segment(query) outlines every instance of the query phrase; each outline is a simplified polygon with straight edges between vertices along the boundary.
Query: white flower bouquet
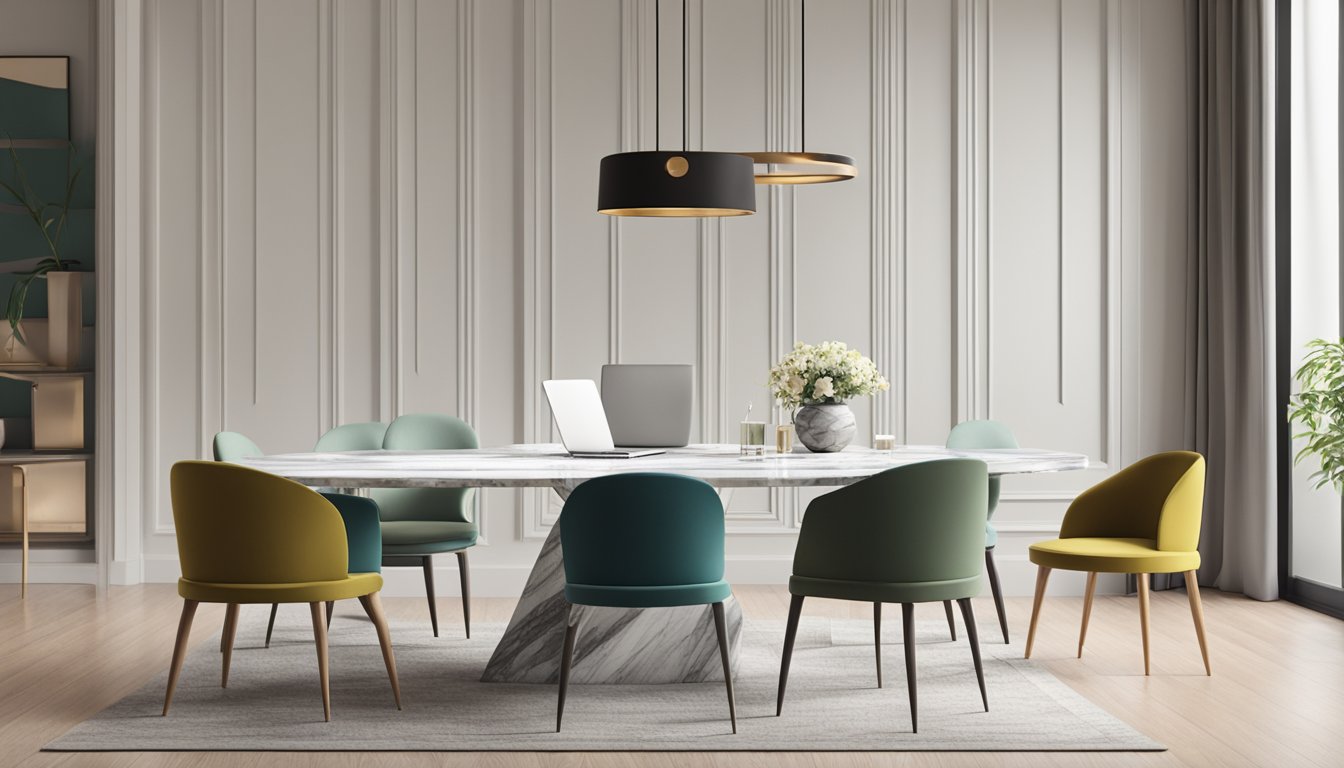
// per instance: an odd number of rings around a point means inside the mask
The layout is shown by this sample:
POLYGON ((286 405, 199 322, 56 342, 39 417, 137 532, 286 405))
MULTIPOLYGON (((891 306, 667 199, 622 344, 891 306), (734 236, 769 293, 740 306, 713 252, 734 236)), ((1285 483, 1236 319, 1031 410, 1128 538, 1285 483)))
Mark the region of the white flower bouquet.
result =
POLYGON ((879 372, 873 361, 841 342, 828 341, 815 345, 810 345, 800 342, 770 371, 769 384, 772 393, 781 406, 788 408, 827 403, 843 403, 852 397, 869 395, 887 390, 890 384, 879 372))

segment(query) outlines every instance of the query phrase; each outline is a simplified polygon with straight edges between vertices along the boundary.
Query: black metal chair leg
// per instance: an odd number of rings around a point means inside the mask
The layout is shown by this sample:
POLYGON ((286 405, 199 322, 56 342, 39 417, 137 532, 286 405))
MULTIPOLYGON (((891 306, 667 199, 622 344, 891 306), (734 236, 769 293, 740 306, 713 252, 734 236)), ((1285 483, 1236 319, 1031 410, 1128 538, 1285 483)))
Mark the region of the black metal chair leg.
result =
POLYGON ((712 603, 712 610, 725 681, 732 727, 732 733, 737 734, 735 707, 735 698, 726 629, 725 610, 722 602, 712 603))
POLYGON ((459 569, 465 633, 466 638, 470 640, 470 580, 467 553, 466 549, 456 553, 459 569))
POLYGON ((911 715, 912 731, 917 734, 917 696, 914 606, 909 603, 902 603, 903 623, 903 638, 906 666, 906 673, 911 715))
POLYGON ((558 697, 556 728, 558 734, 561 730, 562 722, 572 664, 572 660, 578 627, 573 622, 573 606, 571 605, 567 613, 565 637, 562 653, 558 697))
POLYGON ((973 660, 985 710, 989 710, 981 656, 978 641, 978 634, 975 626, 975 622, 971 600, 967 597, 958 600, 967 628, 967 633, 972 653, 973 660))
POLYGON ((881 630, 882 608, 881 602, 874 602, 873 607, 874 640, 877 683, 878 689, 883 687, 881 659, 881 630))
POLYGON ((945 600, 943 603, 950 635, 953 642, 957 641, 957 637, 952 606, 950 601, 945 600))
POLYGON ((777 697, 777 716, 781 715, 793 649, 804 598, 800 595, 793 595, 790 606, 783 649, 777 697))
POLYGON ((1004 600, 1002 595, 1001 584, 993 555, 993 546, 985 549, 986 572, 990 585, 1005 645, 1010 643, 1008 625, 1004 600))
POLYGON ((439 632, 437 618, 436 601, 434 585, 434 580, 432 556, 423 556, 422 564, 424 575, 429 610, 434 637, 438 638, 439 632))
POLYGON ((269 648, 271 641, 273 629, 278 609, 278 603, 273 603, 271 607, 265 639, 265 647, 269 648))

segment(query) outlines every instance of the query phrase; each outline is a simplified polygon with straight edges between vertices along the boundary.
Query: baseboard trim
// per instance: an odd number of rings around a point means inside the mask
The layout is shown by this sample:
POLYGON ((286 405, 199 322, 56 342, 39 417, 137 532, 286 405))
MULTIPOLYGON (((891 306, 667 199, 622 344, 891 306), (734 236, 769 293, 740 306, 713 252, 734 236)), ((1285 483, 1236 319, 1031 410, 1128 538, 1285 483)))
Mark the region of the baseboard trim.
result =
MULTIPOLYGON (((42 562, 30 562, 28 583, 33 584, 69 584, 98 585, 98 569, 96 563, 42 562)), ((18 584, 21 577, 21 567, 19 563, 1 563, 0 568, 0 583, 18 584)))

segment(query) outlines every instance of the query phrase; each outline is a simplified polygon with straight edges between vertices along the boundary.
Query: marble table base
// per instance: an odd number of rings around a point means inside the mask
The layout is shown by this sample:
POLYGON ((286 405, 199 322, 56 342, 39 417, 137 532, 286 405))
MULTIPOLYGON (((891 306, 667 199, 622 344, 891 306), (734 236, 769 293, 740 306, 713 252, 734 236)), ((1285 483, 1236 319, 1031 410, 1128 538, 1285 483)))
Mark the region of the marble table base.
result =
MULTIPOLYGON (((579 625, 570 680, 575 684, 653 684, 700 682, 724 679, 710 605, 668 608, 636 609, 576 606, 574 616, 579 625)), ((557 683, 566 623, 570 606, 564 595, 565 578, 558 523, 550 529, 515 611, 481 678, 482 682, 557 683)), ((742 625, 741 608, 732 596, 724 602, 731 659, 735 670, 742 625)))

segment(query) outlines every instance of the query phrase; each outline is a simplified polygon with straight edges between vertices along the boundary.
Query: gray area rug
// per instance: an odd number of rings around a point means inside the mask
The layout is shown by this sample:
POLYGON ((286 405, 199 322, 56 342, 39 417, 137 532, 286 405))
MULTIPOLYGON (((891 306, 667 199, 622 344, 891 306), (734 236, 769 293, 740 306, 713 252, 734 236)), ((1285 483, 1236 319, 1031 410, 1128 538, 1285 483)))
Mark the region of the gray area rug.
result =
MULTIPOLYGON (((344 750, 403 751, 751 750, 1038 751, 1150 751, 1164 748, 1082 697, 1041 667, 1021 659, 1020 645, 983 644, 990 712, 983 711, 966 640, 950 641, 943 621, 920 622, 917 630, 920 733, 911 734, 899 621, 884 625, 884 689, 876 689, 871 622, 803 618, 796 645, 783 717, 774 717, 783 622, 748 621, 736 675, 739 734, 731 735, 723 683, 641 686, 571 685, 562 734, 554 733, 556 686, 484 683, 478 680, 504 625, 479 624, 471 640, 463 639, 461 626, 448 620, 442 638, 433 638, 427 622, 396 621, 391 629, 406 709, 396 711, 372 626, 353 603, 338 610, 330 632, 333 722, 324 723, 307 606, 281 606, 271 649, 263 649, 266 609, 243 607, 228 689, 221 689, 217 635, 188 656, 169 717, 160 717, 167 669, 140 690, 76 726, 44 748, 55 751, 311 751, 344 750)), ((173 638, 162 637, 166 669, 173 638)))

